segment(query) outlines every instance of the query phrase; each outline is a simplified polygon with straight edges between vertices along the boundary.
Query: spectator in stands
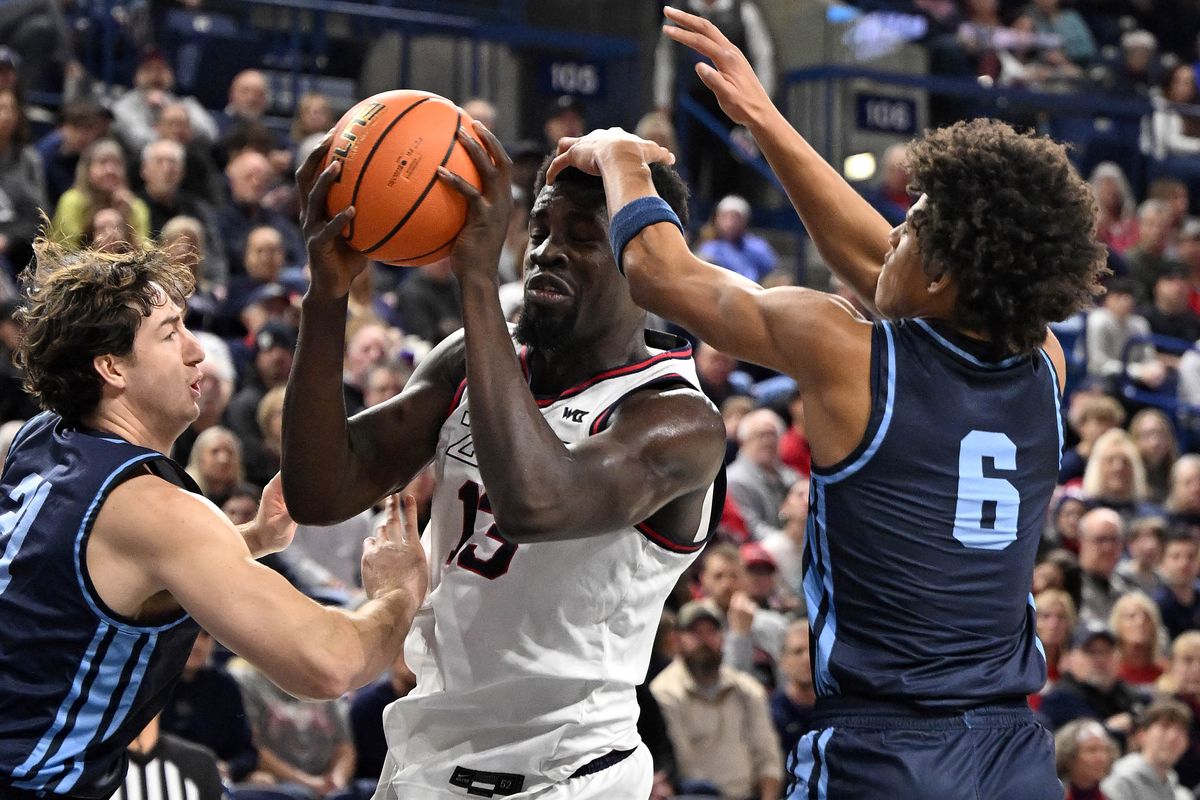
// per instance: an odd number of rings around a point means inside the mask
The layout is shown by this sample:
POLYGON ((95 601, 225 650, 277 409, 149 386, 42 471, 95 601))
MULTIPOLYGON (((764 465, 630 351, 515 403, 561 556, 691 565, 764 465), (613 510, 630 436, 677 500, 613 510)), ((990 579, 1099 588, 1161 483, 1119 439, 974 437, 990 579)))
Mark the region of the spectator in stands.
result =
POLYGON ((1136 217, 1137 207, 1133 192, 1122 168, 1114 162, 1108 161, 1097 165, 1091 174, 1090 183, 1097 202, 1097 237, 1117 253, 1122 254, 1136 244, 1138 233, 1136 217))
POLYGON ((396 301, 405 331, 431 344, 436 344, 463 326, 460 290, 449 259, 442 259, 420 267, 404 280, 397 292, 396 301))
POLYGON ((370 408, 387 401, 401 392, 412 374, 412 368, 403 362, 395 361, 385 361, 374 365, 369 368, 363 390, 363 408, 370 408))
POLYGON ((1171 245, 1167 246, 1169 251, 1173 247, 1173 239, 1177 234, 1187 215, 1190 207, 1190 195, 1187 183, 1175 177, 1167 176, 1161 176, 1152 180, 1146 190, 1146 198, 1165 202, 1170 210, 1170 233, 1171 245))
POLYGON ((233 782, 241 781, 256 767, 258 758, 237 682, 223 669, 211 663, 215 641, 207 631, 200 630, 169 703, 162 711, 162 730, 209 749, 217 756, 221 778, 233 782))
POLYGON ((1168 493, 1170 472, 1179 456, 1178 442, 1172 422, 1163 411, 1155 408, 1145 408, 1134 415, 1129 427, 1130 433, 1142 458, 1145 469, 1148 501, 1161 506, 1165 501, 1168 493))
POLYGON ((355 692, 350 702, 349 714, 352 736, 357 756, 355 772, 355 778, 369 783, 372 791, 379 779, 387 752, 387 748, 382 719, 385 707, 399 698, 404 697, 415 687, 416 678, 401 656, 395 660, 387 674, 355 692))
POLYGON ((1158 276, 1179 263, 1169 257, 1168 249, 1172 241, 1174 212, 1171 204, 1159 199, 1148 199, 1138 207, 1138 241, 1124 255, 1129 274, 1140 302, 1148 302, 1152 296, 1154 283, 1158 276))
POLYGON ((158 117, 155 128, 158 138, 176 142, 185 148, 185 163, 182 190, 213 205, 221 202, 225 194, 224 185, 210 151, 204 143, 196 140, 186 106, 181 103, 170 103, 164 106, 158 117))
POLYGON ((1085 499, 1092 505, 1111 509, 1119 513, 1126 524, 1137 517, 1153 513, 1158 510, 1146 502, 1147 493, 1144 467, 1139 453, 1131 437, 1123 429, 1112 429, 1101 436, 1095 445, 1084 476, 1082 487, 1085 499))
POLYGON ((218 131, 212 117, 196 99, 190 97, 178 98, 172 93, 175 80, 173 71, 163 52, 153 47, 142 55, 134 75, 134 86, 112 105, 115 119, 114 131, 131 153, 137 153, 157 137, 155 125, 162 110, 169 103, 181 103, 186 109, 193 130, 203 141, 214 142, 218 131))
POLYGON ((769 533, 759 542, 772 556, 779 569, 779 581, 785 589, 798 596, 803 596, 801 587, 803 550, 809 507, 810 480, 802 475, 791 487, 779 510, 779 516, 783 528, 777 533, 769 533))
POLYGON ((219 426, 213 426, 200 433, 192 447, 191 456, 187 464, 187 472, 196 482, 206 498, 218 506, 222 505, 232 491, 245 480, 241 443, 230 429, 219 426))
POLYGON ((1109 628, 1115 632, 1120 657, 1119 676, 1128 684, 1148 690, 1152 688, 1166 667, 1166 660, 1161 651, 1160 642, 1161 617, 1157 605, 1145 594, 1138 589, 1125 594, 1117 601, 1109 618, 1109 628))
POLYGON ((24 370, 17 366, 13 359, 21 336, 21 329, 14 315, 21 303, 16 297, 0 299, 0 423, 15 419, 26 420, 38 413, 40 409, 24 388, 24 370))
POLYGON ((1200 544, 1190 533, 1175 532, 1166 539, 1161 569, 1164 586, 1155 594, 1154 599, 1160 610, 1162 622, 1170 639, 1174 640, 1186 631, 1200 628, 1200 582, 1197 578, 1200 573, 1200 560, 1196 557, 1200 544))
MULTIPOLYGON (((1200 318, 1190 307, 1190 287, 1187 270, 1180 264, 1171 266, 1157 276, 1153 289, 1153 304, 1145 310, 1144 316, 1152 334, 1180 339, 1182 348, 1200 339, 1200 318)), ((1178 365, 1179 356, 1160 351, 1159 359, 1169 367, 1178 365)))
POLYGON ((1083 494, 1078 488, 1060 488, 1051 506, 1051 512, 1047 527, 1043 537, 1043 549, 1054 548, 1062 548, 1072 554, 1079 554, 1079 521, 1089 508, 1083 494))
POLYGON ((91 211, 81 236, 80 243, 83 247, 107 253, 121 253, 130 251, 140 244, 139 238, 121 209, 113 207, 99 207, 91 211))
POLYGON ((1040 714, 1051 729, 1056 731, 1068 722, 1082 718, 1097 719, 1112 733, 1122 738, 1133 729, 1133 716, 1143 704, 1139 693, 1120 679, 1118 673, 1118 655, 1115 636, 1101 623, 1082 623, 1072 638, 1071 648, 1064 663, 1064 673, 1055 687, 1043 697, 1040 714))
POLYGON ((14 89, 0 90, 0 266, 14 276, 26 266, 32 256, 32 241, 36 237, 40 221, 40 210, 47 205, 41 162, 35 149, 28 144, 30 139, 29 126, 24 107, 14 89))
POLYGON ((1097 508, 1086 513, 1080 521, 1080 543, 1079 564, 1082 574, 1082 590, 1079 617, 1085 623, 1106 623, 1118 599, 1126 592, 1134 588, 1116 573, 1116 567, 1121 554, 1124 537, 1125 524, 1118 513, 1109 508, 1097 508))
POLYGON ((966 0, 962 4, 962 21, 956 33, 956 40, 966 62, 967 74, 981 77, 985 76, 994 80, 999 77, 1000 65, 996 50, 997 32, 1005 28, 1000 13, 998 0, 966 0))
POLYGON ((285 386, 277 386, 268 391, 260 401, 256 411, 256 420, 259 436, 244 443, 245 451, 244 459, 246 478, 256 485, 265 485, 279 471, 282 449, 282 415, 285 386))
POLYGON ((231 400, 227 415, 228 426, 244 442, 258 441, 260 437, 256 416, 259 404, 265 394, 271 389, 285 385, 291 368, 296 341, 296 332, 280 320, 267 320, 255 334, 253 340, 253 366, 246 376, 242 387, 231 400))
POLYGON ((723 640, 722 621, 707 604, 692 601, 679 610, 678 623, 679 654, 651 683, 650 688, 662 710, 677 759, 681 795, 698 785, 717 788, 723 797, 775 800, 782 789, 783 765, 779 740, 772 723, 765 691, 753 678, 722 663, 723 640))
POLYGON ((368 323, 359 326, 348 339, 344 361, 343 385, 347 406, 347 414, 352 415, 366 407, 365 398, 368 376, 373 367, 384 362, 389 354, 389 335, 386 326, 376 323, 368 323))
POLYGON ((1121 37, 1120 44, 1121 55, 1119 63, 1114 66, 1110 78, 1109 89, 1115 94, 1133 97, 1149 98, 1162 79, 1160 63, 1157 57, 1157 40, 1148 30, 1138 29, 1125 32, 1121 37))
POLYGON ((297 225, 288 217, 266 207, 263 201, 272 185, 273 173, 270 164, 264 154, 251 150, 246 150, 232 157, 225 170, 229 186, 229 201, 217 210, 217 225, 221 236, 226 244, 231 276, 244 273, 245 243, 250 232, 256 226, 264 225, 276 228, 284 238, 285 264, 303 264, 305 259, 297 225))
POLYGON ((891 225, 898 225, 904 222, 908 210, 914 201, 908 190, 908 185, 911 177, 907 165, 907 145, 900 143, 888 146, 880 160, 880 180, 878 185, 861 191, 864 197, 891 225))
POLYGON ((547 108, 543 128, 546 153, 555 153, 560 138, 582 136, 587 130, 585 107, 580 99, 571 95, 563 95, 554 99, 547 108))
POLYGON ((1193 313, 1200 314, 1200 218, 1189 218, 1182 224, 1177 244, 1177 256, 1186 271, 1189 284, 1189 305, 1193 313))
POLYGON ((1070 59, 1063 49, 1063 38, 1056 33, 1040 32, 1032 14, 1026 12, 1017 17, 1012 23, 1011 30, 1004 39, 1005 47, 996 50, 1001 67, 998 82, 1001 86, 1022 86, 1036 91, 1065 93, 1075 91, 1084 74, 1082 67, 1070 59))
POLYGON ((226 289, 224 279, 213 272, 220 269, 220 265, 210 264, 207 255, 206 239, 209 233, 200 221, 192 217, 180 216, 167 221, 159 236, 159 243, 191 271, 196 287, 187 300, 187 326, 194 331, 207 331, 216 332, 226 289))
POLYGON ((1171 656, 1168 671, 1160 680, 1159 687, 1166 695, 1183 703, 1192 711, 1193 718, 1189 736, 1189 747, 1176 766, 1181 783, 1186 786, 1195 786, 1200 783, 1200 631, 1188 631, 1176 638, 1171 646, 1171 656))
POLYGON ((712 223, 716 237, 701 244, 697 252, 700 257, 759 283, 777 266, 778 256, 764 239, 748 231, 751 214, 750 204, 741 196, 729 195, 721 199, 715 209, 712 223))
MULTIPOLYGON (((1067 415, 1068 424, 1079 440, 1076 446, 1065 451, 1062 459, 1058 481, 1061 485, 1082 478, 1096 441, 1104 432, 1124 424, 1125 412, 1119 403, 1111 397, 1100 393, 1088 393, 1077 391, 1070 398, 1067 415)), ((1078 549, 1067 546, 1074 551, 1078 549)))
POLYGON ((249 778, 249 784, 277 785, 290 791, 307 790, 301 797, 322 798, 344 797, 344 792, 353 779, 355 768, 355 753, 350 730, 348 704, 344 699, 316 702, 298 700, 274 685, 254 667, 241 659, 234 659, 228 667, 238 681, 259 752, 259 767, 249 778))
MULTIPOLYGON (((688 157, 681 170, 696 194, 710 201, 730 193, 739 193, 746 196, 750 181, 724 141, 691 115, 681 113, 676 116, 681 134, 688 143, 688 157)), ((709 19, 747 56, 768 97, 774 94, 776 71, 772 38, 759 7, 750 0, 733 3, 720 0, 689 0, 680 7, 689 12, 709 19)), ((663 33, 654 53, 653 96, 656 109, 668 114, 676 110, 676 99, 683 94, 710 113, 717 122, 733 135, 740 135, 720 110, 714 96, 701 82, 694 69, 699 57, 690 49, 675 43, 663 33)))
POLYGON ((36 148, 42 162, 47 202, 53 204, 73 185, 79 160, 82 153, 96 141, 108 135, 112 119, 112 113, 101 104, 90 100, 67 102, 61 111, 59 127, 39 139, 36 148))
POLYGON ((1129 556, 1121 561, 1117 569, 1117 574, 1131 585, 1135 586, 1147 595, 1151 596, 1163 585, 1158 570, 1162 557, 1166 536, 1166 520, 1161 516, 1137 517, 1130 523, 1127 546, 1129 556))
POLYGON ((1076 607, 1069 594, 1060 589, 1046 589, 1035 596, 1035 604, 1037 611, 1037 635, 1044 648, 1047 666, 1047 682, 1040 693, 1045 695, 1059 680, 1066 655, 1070 648, 1070 640, 1077 623, 1076 607))
POLYGON ((1080 606, 1082 593, 1082 573, 1075 555, 1060 548, 1050 550, 1041 555, 1035 565, 1031 590, 1035 597, 1043 592, 1053 589, 1061 590, 1067 593, 1077 610, 1080 606))
POLYGON ((811 471, 811 451, 806 433, 803 401, 799 390, 792 390, 787 397, 787 408, 789 423, 780 443, 780 457, 783 463, 803 475, 809 475, 811 471))
POLYGON ((1024 13, 1029 16, 1038 32, 1045 34, 1055 34, 1062 38, 1062 47, 1064 55, 1074 64, 1085 66, 1095 60, 1098 50, 1093 34, 1080 14, 1072 9, 1063 9, 1059 0, 1034 0, 1024 13))
POLYGON ((128 185, 125 155, 119 144, 113 139, 102 139, 93 143, 82 155, 79 161, 74 185, 60 197, 52 219, 52 232, 55 237, 69 244, 79 244, 93 210, 104 207, 118 208, 128 221, 139 238, 149 238, 149 211, 144 202, 132 193, 128 185))
POLYGON ((680 149, 674 124, 669 115, 661 111, 649 111, 641 117, 635 129, 635 134, 641 138, 654 142, 665 148, 673 154, 680 154, 680 149))
POLYGON ((810 634, 807 619, 794 620, 787 629, 783 652, 779 663, 780 685, 770 696, 770 708, 773 721, 781 743, 781 753, 785 763, 792 753, 803 734, 808 731, 815 703, 815 696, 810 659, 810 634))
POLYGON ((1089 376, 1110 381, 1113 389, 1119 386, 1120 378, 1126 376, 1152 389, 1161 386, 1167 376, 1166 367, 1159 360, 1153 344, 1148 341, 1130 345, 1130 339, 1150 336, 1150 327, 1146 319, 1134 312, 1136 288, 1126 280, 1112 279, 1100 306, 1089 312, 1086 325, 1087 367, 1089 376))
POLYGON ((790 488, 800 477, 796 472, 782 463, 779 456, 779 443, 785 427, 777 414, 769 409, 757 409, 746 415, 738 426, 739 451, 737 457, 727 470, 728 491, 738 504, 753 539, 759 540, 780 530, 779 510, 790 488))
POLYGON ((1066 791, 1065 800, 1108 800, 1099 790, 1100 783, 1109 773, 1120 752, 1116 743, 1100 723, 1091 719, 1081 719, 1069 723, 1062 727, 1054 738, 1057 773, 1066 791))
POLYGON ((1191 712, 1185 705, 1173 700, 1160 700, 1150 706, 1139 716, 1133 742, 1133 752, 1117 760, 1109 776, 1101 782, 1101 789, 1109 800, 1193 800, 1194 796, 1191 791, 1179 785, 1178 777, 1173 768, 1188 747, 1188 735, 1193 719, 1191 712))
MULTIPOLYGON (((336 120, 331 106, 327 97, 319 92, 306 92, 298 99, 289 135, 289 143, 293 153, 293 164, 297 166, 302 163, 309 153, 318 146, 322 138, 332 127, 336 120)), ((493 129, 489 124, 489 131, 493 129)))
POLYGON ((498 119, 498 111, 492 102, 482 97, 474 97, 461 104, 461 108, 473 119, 480 122, 490 130, 500 135, 497 130, 498 119))
POLYGON ((1170 487, 1166 507, 1171 525, 1185 527, 1191 534, 1200 536, 1200 456, 1190 453, 1180 457, 1172 469, 1170 479, 1170 487))
POLYGON ((1143 149, 1158 160, 1160 171, 1192 183, 1200 176, 1200 169, 1192 157, 1200 152, 1200 116, 1188 108, 1198 105, 1196 68, 1191 62, 1184 62, 1168 70, 1162 86, 1162 95, 1154 99, 1154 110, 1150 118, 1143 149))
POLYGON ((724 630, 723 642, 725 663, 735 669, 749 673, 753 671, 756 663, 772 668, 782 654, 783 642, 788 622, 782 614, 758 606, 747 594, 744 566, 738 548, 728 544, 709 545, 705 553, 700 574, 700 588, 706 603, 721 617, 724 630))
POLYGON ((734 395, 749 395, 751 387, 749 377, 737 369, 737 361, 730 356, 721 352, 704 342, 699 342, 695 351, 695 361, 701 389, 712 402, 719 407, 723 407, 726 400, 734 395))
POLYGON ((251 228, 242 247, 245 273, 230 278, 228 288, 228 301, 231 306, 237 308, 244 306, 254 292, 269 284, 278 283, 284 268, 286 255, 284 237, 277 229, 270 225, 260 224, 251 228))
POLYGON ((128 746, 129 761, 123 785, 115 795, 123 799, 142 798, 161 798, 165 800, 224 800, 225 794, 216 758, 210 750, 161 730, 161 714, 154 717, 128 746))
POLYGON ((781 585, 779 579, 779 568, 772 554, 757 541, 749 541, 739 546, 746 582, 746 592, 759 608, 775 610, 785 614, 792 613, 798 606, 797 593, 789 588, 781 585))

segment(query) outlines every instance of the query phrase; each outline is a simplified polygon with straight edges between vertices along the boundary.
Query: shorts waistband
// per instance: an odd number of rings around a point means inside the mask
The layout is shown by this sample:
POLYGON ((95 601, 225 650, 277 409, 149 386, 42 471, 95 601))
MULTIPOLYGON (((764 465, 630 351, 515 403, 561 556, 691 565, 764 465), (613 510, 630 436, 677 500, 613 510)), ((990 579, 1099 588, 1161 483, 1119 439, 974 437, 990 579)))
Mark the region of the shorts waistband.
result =
POLYGON ((1025 698, 998 698, 988 703, 962 708, 932 709, 922 708, 909 704, 847 696, 828 696, 817 698, 810 726, 814 729, 844 727, 888 729, 945 730, 980 728, 1002 728, 1036 721, 1025 698))

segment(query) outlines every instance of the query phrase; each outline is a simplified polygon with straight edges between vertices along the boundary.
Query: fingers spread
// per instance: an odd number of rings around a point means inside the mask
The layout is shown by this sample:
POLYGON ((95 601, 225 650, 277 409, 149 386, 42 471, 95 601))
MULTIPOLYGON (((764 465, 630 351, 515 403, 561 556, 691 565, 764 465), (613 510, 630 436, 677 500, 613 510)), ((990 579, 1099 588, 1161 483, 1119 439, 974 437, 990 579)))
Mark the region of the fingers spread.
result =
POLYGON ((476 167, 482 175, 488 176, 486 180, 496 173, 496 169, 492 159, 479 142, 467 132, 465 128, 460 127, 457 132, 457 137, 461 146, 466 149, 476 167))
POLYGON ((324 136, 315 150, 310 152, 296 172, 295 177, 298 185, 302 191, 312 182, 314 176, 319 169, 332 140, 333 134, 332 130, 324 136))
POLYGON ((305 227, 318 223, 324 219, 326 200, 330 188, 340 174, 342 162, 334 160, 320 174, 308 195, 308 199, 305 216, 303 222, 305 227))
POLYGON ((663 31, 672 39, 690 48, 711 59, 716 61, 725 50, 723 45, 704 35, 680 27, 664 26, 663 31))
POLYGON ((331 220, 326 224, 317 236, 316 239, 323 242, 331 240, 340 235, 356 214, 356 210, 354 206, 348 206, 340 212, 331 220))
POLYGON ((463 195, 468 201, 473 203, 482 197, 479 191, 469 182, 452 172, 447 168, 443 166, 438 166, 437 171, 438 177, 456 191, 463 195))

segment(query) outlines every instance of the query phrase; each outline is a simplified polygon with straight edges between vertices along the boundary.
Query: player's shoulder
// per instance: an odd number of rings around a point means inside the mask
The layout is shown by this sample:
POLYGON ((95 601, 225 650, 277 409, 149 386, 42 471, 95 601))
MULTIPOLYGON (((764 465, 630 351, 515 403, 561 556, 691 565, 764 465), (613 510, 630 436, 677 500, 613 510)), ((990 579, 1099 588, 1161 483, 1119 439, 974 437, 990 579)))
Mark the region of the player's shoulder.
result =
POLYGON ((712 403, 699 389, 682 382, 663 386, 649 386, 628 396, 614 411, 609 426, 618 430, 633 429, 650 433, 657 439, 693 439, 699 444, 709 443, 718 448, 723 457, 725 444, 725 428, 720 414, 712 403))
POLYGON ((466 377, 466 352, 465 329, 459 329, 445 338, 424 356, 413 376, 416 381, 434 381, 453 390, 466 377))
POLYGON ((185 546, 206 531, 232 530, 232 526, 210 501, 155 474, 148 473, 129 478, 116 486, 103 501, 92 534, 133 552, 163 551, 185 546))

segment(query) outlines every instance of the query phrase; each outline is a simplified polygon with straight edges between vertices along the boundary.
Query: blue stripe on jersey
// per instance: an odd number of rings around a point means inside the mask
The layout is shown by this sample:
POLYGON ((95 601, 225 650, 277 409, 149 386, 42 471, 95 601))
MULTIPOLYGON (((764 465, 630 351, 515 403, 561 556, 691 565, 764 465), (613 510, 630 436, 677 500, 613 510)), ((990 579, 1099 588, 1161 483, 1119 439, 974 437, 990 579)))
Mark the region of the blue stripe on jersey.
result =
POLYGON ((39 474, 31 473, 9 494, 15 502, 22 497, 25 501, 18 507, 20 518, 16 518, 18 511, 12 511, 0 517, 0 533, 12 526, 12 534, 7 546, 0 558, 0 596, 4 593, 11 581, 11 566, 44 502, 52 487, 39 474), (11 515, 14 519, 4 519, 11 515), (33 498, 28 496, 33 492, 33 498))
POLYGON ((1033 627, 1034 633, 1034 640, 1036 648, 1041 655, 1044 661, 1046 660, 1046 654, 1044 648, 1044 646, 1036 632, 1036 613, 1037 613, 1035 600, 1031 591, 1028 596, 1028 605, 1034 612, 1034 623, 1033 627))
POLYGON ((107 496, 111 485, 133 465, 161 457, 158 453, 147 453, 129 459, 112 471, 99 488, 82 519, 76 535, 74 549, 74 566, 79 589, 90 609, 102 620, 120 630, 138 635, 155 634, 175 627, 190 619, 185 613, 181 613, 177 619, 156 627, 136 626, 115 618, 98 604, 83 575, 83 563, 82 544, 89 530, 98 506, 107 496))
POLYGON ((816 800, 827 800, 828 796, 828 790, 829 776, 830 772, 826 755, 826 749, 829 742, 834 733, 834 729, 830 728, 823 731, 819 736, 817 742, 819 759, 823 768, 817 782, 816 800))
POLYGON ((1065 445, 1064 438, 1064 422, 1061 407, 1061 386, 1058 380, 1057 373, 1050 357, 1044 349, 1038 349, 1047 366, 1049 375, 1054 387, 1054 394, 1056 418, 1056 428, 1058 433, 1059 451, 1059 467, 1061 471, 1061 462, 1065 445))
POLYGON ((1015 356, 996 362, 989 362, 983 361, 955 345, 939 333, 923 319, 913 319, 913 321, 927 333, 939 344, 946 349, 977 367, 993 370, 1005 369, 1017 363, 1026 357, 1022 355, 1015 356))
POLYGON ((794 787, 787 800, 826 800, 828 793, 829 770, 826 755, 826 748, 834 732, 833 727, 822 730, 810 731, 798 742, 794 772, 794 787))
MULTIPOLYGON (((63 749, 72 753, 71 757, 63 763, 71 766, 66 775, 60 779, 55 789, 59 792, 67 792, 74 788, 83 772, 85 764, 78 756, 100 741, 112 737, 126 718, 137 695, 157 642, 157 634, 137 637, 125 657, 124 666, 119 677, 111 688, 102 687, 99 694, 102 699, 98 703, 89 696, 89 705, 102 709, 98 721, 94 726, 90 725, 91 716, 80 715, 79 720, 88 720, 87 728, 77 724, 77 729, 63 749), (119 702, 112 701, 119 697, 119 702)), ((114 659, 115 664, 122 663, 114 659)))
MULTIPOLYGON (((102 622, 97 629, 81 661, 70 688, 60 706, 51 726, 38 742, 24 762, 13 771, 13 778, 25 778, 38 769, 46 762, 51 747, 67 724, 69 718, 73 718, 78 704, 85 693, 90 690, 99 663, 96 659, 98 652, 106 651, 115 633, 115 629, 102 622)), ((28 781, 13 781, 19 788, 40 789, 45 784, 35 779, 28 781)))
POLYGON ((833 483, 851 476, 869 462, 884 440, 892 417, 894 407, 896 374, 895 363, 895 345, 892 324, 884 320, 881 324, 886 335, 888 354, 888 381, 884 414, 870 446, 853 462, 832 475, 822 476, 814 471, 812 478, 814 482, 819 480, 825 483, 833 483))
POLYGON ((89 673, 80 687, 79 694, 64 701, 55 723, 56 730, 48 731, 34 751, 43 750, 41 757, 26 773, 31 776, 17 785, 29 788, 48 788, 58 792, 67 792, 74 788, 85 766, 77 757, 102 738, 100 733, 107 728, 110 734, 126 714, 140 685, 141 679, 153 650, 153 637, 122 635, 116 627, 101 622, 98 631, 103 631, 102 656, 89 665, 89 673))
POLYGON ((813 575, 818 586, 819 601, 818 605, 808 605, 812 635, 816 642, 815 674, 818 682, 818 693, 836 692, 840 686, 830 671, 830 662, 837 635, 837 620, 832 577, 832 566, 827 534, 825 488, 815 479, 810 488, 810 519, 815 519, 811 532, 815 558, 810 565, 809 575, 813 575))

